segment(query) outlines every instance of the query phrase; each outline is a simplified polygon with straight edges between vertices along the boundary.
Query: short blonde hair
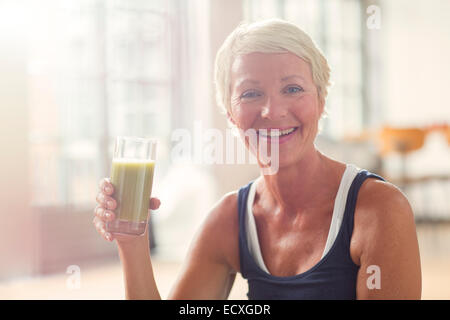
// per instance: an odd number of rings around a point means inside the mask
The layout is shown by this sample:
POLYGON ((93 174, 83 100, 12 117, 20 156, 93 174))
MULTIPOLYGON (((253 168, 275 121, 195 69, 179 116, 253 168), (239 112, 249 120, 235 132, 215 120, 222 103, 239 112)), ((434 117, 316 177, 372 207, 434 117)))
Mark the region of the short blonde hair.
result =
POLYGON ((313 80, 317 88, 319 98, 324 102, 328 92, 330 73, 330 69, 326 59, 308 35, 295 25, 289 22, 278 19, 270 19, 252 23, 242 23, 228 36, 217 53, 215 63, 215 75, 216 99, 217 103, 224 113, 230 110, 231 104, 231 85, 230 81, 231 67, 236 57, 240 55, 256 52, 269 53, 276 53, 291 52, 306 61, 310 66, 313 80))

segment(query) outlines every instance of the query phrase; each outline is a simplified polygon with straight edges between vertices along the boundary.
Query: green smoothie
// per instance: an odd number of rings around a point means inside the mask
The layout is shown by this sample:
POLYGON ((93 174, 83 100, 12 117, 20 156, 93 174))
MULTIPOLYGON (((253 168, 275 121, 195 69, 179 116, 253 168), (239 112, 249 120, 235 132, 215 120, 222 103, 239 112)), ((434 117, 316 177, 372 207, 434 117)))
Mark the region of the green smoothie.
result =
POLYGON ((115 211, 117 219, 133 222, 147 222, 149 205, 152 186, 155 162, 153 160, 113 159, 111 170, 111 181, 114 187, 114 197, 117 202, 117 207, 115 211))

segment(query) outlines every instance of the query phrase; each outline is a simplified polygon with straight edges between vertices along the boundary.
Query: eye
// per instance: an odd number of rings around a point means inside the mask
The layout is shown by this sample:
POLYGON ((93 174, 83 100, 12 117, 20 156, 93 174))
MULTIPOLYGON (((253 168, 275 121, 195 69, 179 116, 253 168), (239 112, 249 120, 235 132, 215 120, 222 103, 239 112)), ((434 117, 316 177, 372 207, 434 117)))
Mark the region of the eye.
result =
POLYGON ((250 99, 258 97, 262 96, 261 95, 261 93, 257 91, 253 90, 251 90, 244 92, 241 96, 240 98, 243 99, 250 99))
POLYGON ((290 86, 285 89, 285 92, 289 94, 293 94, 305 91, 303 90, 304 89, 298 86, 290 86))

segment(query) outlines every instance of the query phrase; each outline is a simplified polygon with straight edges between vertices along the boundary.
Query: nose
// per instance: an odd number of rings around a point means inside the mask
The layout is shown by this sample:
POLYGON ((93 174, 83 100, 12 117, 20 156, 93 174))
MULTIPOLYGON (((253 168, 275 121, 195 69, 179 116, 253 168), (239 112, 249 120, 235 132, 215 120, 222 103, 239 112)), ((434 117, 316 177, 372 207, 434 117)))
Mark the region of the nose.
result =
POLYGON ((272 121, 277 120, 284 118, 287 114, 288 113, 288 109, 287 107, 280 98, 274 97, 271 97, 267 98, 265 103, 261 111, 261 117, 272 121))

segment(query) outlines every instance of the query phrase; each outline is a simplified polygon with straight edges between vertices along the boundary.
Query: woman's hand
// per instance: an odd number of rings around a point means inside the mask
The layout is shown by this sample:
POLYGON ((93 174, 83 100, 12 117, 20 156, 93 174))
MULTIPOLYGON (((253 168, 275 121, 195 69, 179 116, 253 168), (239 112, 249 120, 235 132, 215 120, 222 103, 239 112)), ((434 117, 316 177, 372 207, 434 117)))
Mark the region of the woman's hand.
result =
MULTIPOLYGON (((106 231, 106 222, 112 221, 116 218, 114 210, 116 209, 117 203, 113 196, 114 192, 114 188, 109 178, 103 178, 99 184, 99 191, 96 198, 98 204, 94 210, 95 215, 93 222, 98 233, 107 241, 113 241, 115 238, 118 243, 125 243, 134 241, 142 237, 143 238, 148 239, 148 228, 146 228, 145 232, 142 236, 137 236, 122 234, 112 234, 106 231)), ((157 198, 150 198, 149 208, 152 210, 158 209, 160 205, 160 200, 157 198)))

